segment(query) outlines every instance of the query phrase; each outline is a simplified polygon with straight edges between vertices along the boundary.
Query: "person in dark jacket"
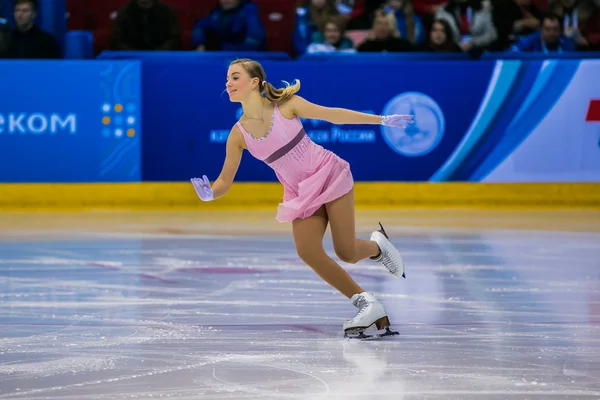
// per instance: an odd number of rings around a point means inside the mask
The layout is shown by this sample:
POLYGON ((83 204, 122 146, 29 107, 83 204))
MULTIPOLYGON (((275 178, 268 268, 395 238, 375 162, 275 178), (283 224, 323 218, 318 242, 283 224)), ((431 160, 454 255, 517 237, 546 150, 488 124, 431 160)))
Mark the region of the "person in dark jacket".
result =
POLYGON ((542 19, 546 10, 542 10, 536 2, 529 0, 492 0, 493 9, 492 13, 494 24, 498 32, 498 37, 489 50, 498 51, 502 51, 509 47, 513 42, 523 36, 529 35, 535 32, 540 28, 542 19))
POLYGON ((574 41, 562 33, 561 21, 557 15, 549 12, 543 19, 541 30, 523 38, 512 46, 511 50, 515 52, 537 52, 550 53, 575 51, 576 47, 574 41))
POLYGON ((131 0, 118 11, 116 19, 111 36, 111 48, 117 50, 176 50, 181 49, 182 42, 181 37, 181 30, 174 11, 170 6, 157 0, 131 0))
POLYGON ((207 50, 238 51, 242 50, 251 51, 262 51, 267 49, 265 28, 260 18, 258 7, 249 0, 220 0, 219 4, 215 10, 211 12, 209 16, 196 22, 193 32, 192 43, 194 48, 201 51, 207 50))
POLYGON ((60 50, 57 42, 51 34, 43 31, 34 24, 34 20, 36 15, 36 4, 34 0, 15 0, 14 15, 16 27, 9 33, 5 37, 5 54, 8 58, 25 59, 55 59, 61 57, 60 50))

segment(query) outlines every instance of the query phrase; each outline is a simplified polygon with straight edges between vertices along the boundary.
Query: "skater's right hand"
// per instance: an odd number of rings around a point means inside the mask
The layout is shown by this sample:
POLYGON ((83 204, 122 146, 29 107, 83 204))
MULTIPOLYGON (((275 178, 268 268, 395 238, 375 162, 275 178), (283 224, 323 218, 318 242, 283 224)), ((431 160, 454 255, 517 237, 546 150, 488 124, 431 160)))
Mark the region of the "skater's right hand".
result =
POLYGON ((211 188, 210 183, 206 175, 203 175, 202 179, 198 178, 194 178, 190 179, 191 183, 192 183, 197 194, 201 200, 205 201, 209 201, 213 200, 213 192, 211 188))
POLYGON ((407 124, 411 124, 414 123, 414 115, 393 114, 395 115, 390 115, 382 116, 381 124, 385 126, 405 128, 407 124))

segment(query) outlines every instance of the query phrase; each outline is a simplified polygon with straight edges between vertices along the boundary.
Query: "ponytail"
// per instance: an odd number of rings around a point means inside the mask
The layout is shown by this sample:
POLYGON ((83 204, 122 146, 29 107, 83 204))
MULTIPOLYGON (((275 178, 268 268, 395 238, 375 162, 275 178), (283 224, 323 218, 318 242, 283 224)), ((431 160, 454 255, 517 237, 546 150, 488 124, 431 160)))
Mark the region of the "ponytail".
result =
POLYGON ((278 89, 268 82, 263 82, 263 91, 267 99, 271 102, 277 103, 284 102, 292 97, 296 93, 300 90, 300 80, 295 80, 294 84, 290 86, 289 82, 283 82, 287 85, 283 88, 278 89))

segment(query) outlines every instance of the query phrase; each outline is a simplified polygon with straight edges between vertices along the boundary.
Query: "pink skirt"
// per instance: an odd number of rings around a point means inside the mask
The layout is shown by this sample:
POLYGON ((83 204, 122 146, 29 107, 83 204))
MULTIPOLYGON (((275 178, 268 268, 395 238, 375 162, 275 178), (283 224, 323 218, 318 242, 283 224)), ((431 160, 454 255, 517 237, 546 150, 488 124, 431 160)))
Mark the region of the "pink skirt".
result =
POLYGON ((321 206, 339 198, 351 191, 354 185, 354 180, 348 163, 332 153, 328 154, 327 161, 322 164, 312 173, 298 183, 297 188, 292 188, 286 185, 284 181, 280 179, 284 185, 284 195, 283 202, 278 205, 276 220, 280 222, 288 222, 298 219, 304 219, 313 215, 321 206))

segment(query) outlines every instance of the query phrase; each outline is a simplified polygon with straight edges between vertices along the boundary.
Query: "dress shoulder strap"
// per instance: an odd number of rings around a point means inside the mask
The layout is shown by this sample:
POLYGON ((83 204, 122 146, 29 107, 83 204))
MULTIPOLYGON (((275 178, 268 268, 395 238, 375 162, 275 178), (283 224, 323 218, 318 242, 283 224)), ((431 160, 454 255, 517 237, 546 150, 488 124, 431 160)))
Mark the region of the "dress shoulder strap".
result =
POLYGON ((237 129, 241 129, 239 130, 242 131, 243 134, 245 131, 239 120, 238 120, 235 125, 239 128, 237 129))

